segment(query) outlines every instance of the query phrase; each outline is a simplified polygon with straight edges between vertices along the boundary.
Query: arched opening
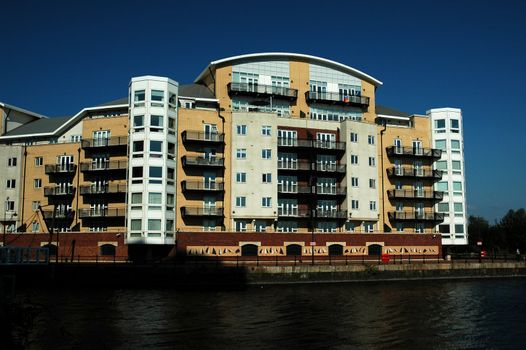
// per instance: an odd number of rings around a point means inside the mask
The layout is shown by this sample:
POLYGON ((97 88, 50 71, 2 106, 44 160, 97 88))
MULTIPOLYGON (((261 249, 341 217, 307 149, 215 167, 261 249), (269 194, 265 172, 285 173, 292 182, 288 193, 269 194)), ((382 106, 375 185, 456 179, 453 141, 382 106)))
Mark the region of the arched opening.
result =
POLYGON ((291 244, 286 246, 286 255, 289 256, 301 256, 302 254, 302 246, 297 244, 291 244))
POLYGON ((329 249, 329 255, 332 256, 342 256, 343 254, 343 246, 338 244, 332 244, 334 245, 330 245, 328 251, 329 249))
POLYGON ((104 244, 100 246, 100 255, 105 256, 115 256, 116 252, 116 248, 114 245, 110 244, 104 244))
POLYGON ((373 244, 368 246, 368 255, 379 256, 382 254, 382 246, 378 244, 373 244))
POLYGON ((57 246, 54 244, 46 244, 41 247, 43 248, 48 248, 50 257, 52 254, 53 256, 57 255, 57 246))
POLYGON ((257 256, 258 254, 258 246, 253 244, 246 244, 241 247, 241 255, 244 256, 257 256))

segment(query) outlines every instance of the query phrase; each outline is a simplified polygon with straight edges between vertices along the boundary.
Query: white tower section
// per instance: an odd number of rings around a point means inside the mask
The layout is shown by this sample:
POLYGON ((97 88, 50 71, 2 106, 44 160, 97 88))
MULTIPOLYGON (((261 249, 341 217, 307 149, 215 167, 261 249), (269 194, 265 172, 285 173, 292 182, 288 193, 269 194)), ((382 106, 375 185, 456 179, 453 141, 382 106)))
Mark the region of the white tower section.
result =
POLYGON ((132 78, 129 88, 129 103, 130 127, 127 212, 127 244, 171 244, 175 243, 176 174, 177 126, 178 114, 177 105, 178 83, 167 78, 150 76, 132 78))
POLYGON ((442 180, 435 184, 436 191, 444 191, 444 196, 442 201, 436 204, 436 211, 444 213, 444 222, 438 225, 437 230, 442 234, 442 245, 464 245, 468 243, 467 236, 466 202, 465 187, 464 147, 463 140, 463 127, 461 110, 454 108, 440 108, 427 111, 432 123, 432 136, 433 148, 442 149, 442 155, 441 159, 435 162, 434 169, 443 170, 443 175, 442 180))

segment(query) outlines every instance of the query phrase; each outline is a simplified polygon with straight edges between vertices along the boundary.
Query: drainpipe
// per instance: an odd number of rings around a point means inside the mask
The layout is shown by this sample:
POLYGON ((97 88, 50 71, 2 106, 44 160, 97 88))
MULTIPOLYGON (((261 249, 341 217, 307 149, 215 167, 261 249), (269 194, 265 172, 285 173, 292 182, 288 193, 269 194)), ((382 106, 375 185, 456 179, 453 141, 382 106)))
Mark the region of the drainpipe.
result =
POLYGON ((384 153, 383 140, 383 136, 386 130, 386 123, 384 119, 383 124, 383 128, 380 132, 380 153, 381 157, 380 160, 381 160, 382 178, 381 188, 382 194, 381 196, 382 200, 382 214, 383 228, 385 233, 385 228, 387 227, 385 219, 385 207, 384 203, 385 203, 384 199, 385 193, 385 187, 384 183, 385 179, 384 168, 384 153))
MULTIPOLYGON (((27 159, 27 145, 24 145, 24 153, 23 151, 24 158, 23 175, 21 183, 22 189, 22 193, 21 214, 21 226, 22 226, 24 222, 25 207, 25 192, 26 188, 25 183, 26 179, 27 159)), ((27 228, 25 230, 27 233, 27 228)))
MULTIPOLYGON (((225 136, 226 138, 225 127, 225 119, 219 112, 218 114, 219 118, 221 119, 222 127, 221 127, 223 135, 223 157, 225 160, 226 149, 225 136)), ((223 218, 225 215, 225 210, 224 206, 225 200, 224 195, 225 197, 225 191, 223 191, 223 218)), ((225 223, 223 219, 223 222, 221 226, 221 231, 225 231, 226 229, 225 223)), ((223 186, 225 186, 225 174, 226 170, 223 170, 223 186)))

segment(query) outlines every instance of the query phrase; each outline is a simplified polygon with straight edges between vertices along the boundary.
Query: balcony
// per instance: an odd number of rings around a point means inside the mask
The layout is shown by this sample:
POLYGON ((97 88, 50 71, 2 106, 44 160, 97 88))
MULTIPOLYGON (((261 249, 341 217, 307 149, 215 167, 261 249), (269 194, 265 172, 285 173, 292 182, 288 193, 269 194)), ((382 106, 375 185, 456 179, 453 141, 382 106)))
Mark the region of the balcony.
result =
POLYGON ((108 161, 102 162, 98 161, 94 162, 81 162, 81 171, 86 172, 94 172, 117 171, 122 171, 127 169, 128 164, 128 160, 117 160, 113 161, 108 161))
POLYGON ((437 159, 441 158, 442 150, 438 149, 425 148, 409 147, 405 147, 391 146, 387 148, 387 155, 391 157, 413 157, 424 158, 437 159))
POLYGON ((223 208, 221 207, 181 207, 181 211, 183 216, 217 216, 222 217, 223 215, 223 208))
MULTIPOLYGON (((74 211, 72 210, 58 210, 56 211, 55 212, 54 219, 63 220, 69 220, 73 219, 74 215, 74 211)), ((54 211, 52 210, 47 210, 42 212, 45 220, 49 220, 47 219, 53 220, 53 215, 54 211)))
POLYGON ((64 187, 56 186, 52 186, 50 187, 44 187, 44 195, 47 197, 64 197, 73 196, 75 193, 75 188, 71 186, 64 187))
POLYGON ((79 218, 108 218, 125 217, 126 209, 122 208, 99 208, 95 209, 91 208, 85 209, 79 209, 79 218))
POLYGON ((340 210, 320 209, 316 209, 315 213, 315 217, 318 218, 327 218, 342 219, 346 219, 347 217, 347 211, 345 210, 340 210))
POLYGON ((227 85, 228 92, 230 96, 236 95, 253 96, 273 97, 282 99, 293 100, 297 100, 298 90, 286 87, 267 85, 232 82, 227 85))
POLYGON ((70 164, 49 164, 45 165, 45 174, 49 175, 62 174, 66 174, 70 175, 75 173, 76 171, 77 165, 72 163, 68 163, 70 164))
POLYGON ((388 190, 388 197, 391 199, 407 199, 438 200, 442 200, 445 192, 439 191, 435 191, 413 190, 407 190, 395 189, 393 190, 388 190))
POLYGON ((391 221, 420 221, 439 222, 443 221, 444 217, 444 213, 430 212, 410 212, 396 211, 394 212, 388 212, 388 216, 391 221))
POLYGON ((330 150, 345 151, 345 142, 334 141, 314 140, 304 139, 282 138, 278 137, 278 147, 289 148, 313 148, 317 149, 330 150))
POLYGON ((311 212, 309 209, 289 208, 282 208, 278 207, 278 216, 281 217, 290 217, 303 218, 307 218, 311 217, 311 212))
POLYGON ((327 163, 316 163, 316 165, 315 170, 319 172, 330 173, 338 173, 345 174, 346 172, 346 166, 345 164, 327 163))
POLYGON ((126 148, 128 143, 128 136, 120 136, 118 137, 99 138, 93 139, 88 139, 82 140, 81 144, 84 149, 98 148, 119 147, 126 148))
POLYGON ((319 195, 340 196, 345 196, 347 195, 347 191, 346 187, 342 186, 337 186, 333 187, 329 186, 322 186, 318 185, 317 187, 316 185, 316 194, 319 195))
POLYGON ((440 180, 443 175, 443 171, 439 170, 427 169, 421 169, 402 167, 393 167, 387 169, 387 175, 390 177, 412 177, 426 179, 431 179, 440 180))
POLYGON ((310 186, 305 186, 294 184, 285 184, 287 185, 282 184, 278 184, 278 193, 283 194, 308 194, 312 193, 312 190, 310 186))
POLYGON ((183 142, 193 142, 214 143, 224 143, 224 133, 203 132, 199 131, 194 131, 186 130, 182 132, 182 138, 183 142))
POLYGON ((287 160, 278 160, 278 167, 277 165, 278 170, 282 170, 301 171, 308 171, 312 170, 311 163, 307 161, 289 160, 291 159, 287 160))
POLYGON ((182 159, 183 166, 212 167, 224 167, 224 158, 222 157, 213 157, 193 156, 183 156, 182 159))
POLYGON ((306 94, 306 99, 308 103, 314 103, 333 104, 345 106, 356 106, 364 108, 368 107, 370 102, 370 98, 365 96, 349 95, 340 94, 340 93, 327 92, 308 91, 306 94))
POLYGON ((80 186, 80 195, 93 195, 116 194, 123 194, 127 192, 127 184, 118 184, 116 185, 110 185, 96 186, 92 185, 86 186, 80 186))
POLYGON ((203 181, 186 181, 186 180, 181 182, 183 191, 213 191, 215 192, 224 190, 224 183, 222 182, 211 181, 207 182, 203 181))

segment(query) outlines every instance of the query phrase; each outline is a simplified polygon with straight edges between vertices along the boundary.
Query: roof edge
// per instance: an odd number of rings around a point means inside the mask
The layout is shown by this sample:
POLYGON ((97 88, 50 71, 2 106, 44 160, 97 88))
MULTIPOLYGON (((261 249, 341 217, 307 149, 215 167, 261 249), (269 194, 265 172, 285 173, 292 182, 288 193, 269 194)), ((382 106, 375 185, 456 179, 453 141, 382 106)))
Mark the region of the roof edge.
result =
POLYGON ((36 117, 40 119, 45 118, 43 119, 47 119, 50 118, 41 114, 30 111, 16 106, 11 105, 6 103, 0 102, 0 106, 3 107, 17 111, 23 113, 36 117))

